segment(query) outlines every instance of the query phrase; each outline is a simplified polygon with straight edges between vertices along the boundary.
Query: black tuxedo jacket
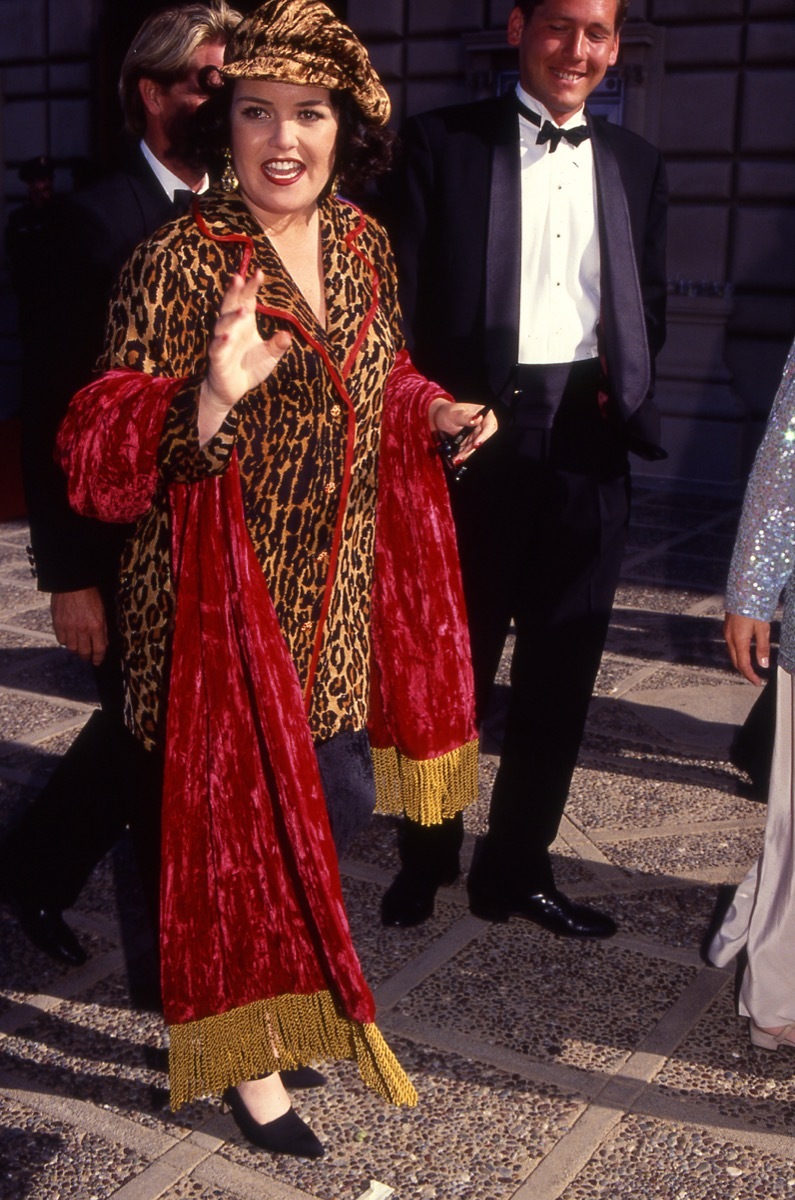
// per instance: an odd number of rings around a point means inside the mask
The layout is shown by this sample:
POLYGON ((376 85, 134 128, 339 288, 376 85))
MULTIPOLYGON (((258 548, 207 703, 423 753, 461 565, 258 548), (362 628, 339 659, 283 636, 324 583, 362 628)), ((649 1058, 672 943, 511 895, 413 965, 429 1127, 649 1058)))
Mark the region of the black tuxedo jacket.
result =
MULTIPOLYGON (((409 341, 417 366, 458 398, 505 403, 511 391, 518 344, 521 202, 517 115, 512 95, 431 112, 408 120, 402 134, 402 162, 386 186, 383 213, 397 254, 402 305, 409 341)), ((613 417, 621 424, 630 448, 649 457, 660 457, 658 420, 653 404, 653 361, 665 337, 665 246, 667 191, 661 154, 640 136, 598 118, 587 117, 592 137, 598 199, 601 267, 602 338, 613 417)))
POLYGON ((72 394, 89 381, 104 341, 108 300, 118 273, 135 246, 176 215, 176 209, 151 170, 138 145, 129 145, 124 150, 118 171, 68 198, 51 230, 49 285, 52 289, 48 310, 52 316, 47 343, 41 349, 47 383, 23 412, 23 470, 34 560, 39 588, 46 591, 68 591, 110 584, 126 529, 80 517, 69 508, 63 475, 52 459, 56 433, 72 394))

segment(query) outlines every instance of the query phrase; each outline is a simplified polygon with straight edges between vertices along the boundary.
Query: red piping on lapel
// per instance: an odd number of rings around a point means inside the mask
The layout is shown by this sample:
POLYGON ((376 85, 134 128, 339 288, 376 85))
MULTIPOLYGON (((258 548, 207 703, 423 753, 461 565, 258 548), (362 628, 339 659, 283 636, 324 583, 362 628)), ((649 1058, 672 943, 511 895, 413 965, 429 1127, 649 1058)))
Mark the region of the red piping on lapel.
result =
POLYGON ((343 367, 343 378, 347 378, 356 357, 363 343, 377 312, 379 297, 380 277, 374 265, 354 243, 355 240, 366 227, 366 219, 361 209, 348 201, 342 201, 357 214, 359 220, 355 228, 346 235, 344 240, 349 249, 356 255, 369 271, 371 276, 373 297, 371 305, 364 319, 355 343, 343 367))
MULTIPOLYGON (((329 559, 329 565, 304 692, 304 700, 307 714, 310 710, 312 692, 335 580, 347 504, 351 484, 355 443, 356 423, 354 407, 343 380, 347 374, 372 322, 376 311, 379 279, 375 268, 351 242, 365 226, 365 218, 359 209, 350 205, 360 216, 360 223, 345 238, 346 244, 370 268, 373 284, 374 298, 354 347, 346 360, 342 377, 337 371, 326 350, 291 312, 257 303, 256 310, 263 315, 281 319, 293 326, 322 359, 332 383, 346 407, 347 413, 346 445, 340 494, 329 559)), ((194 206, 194 217, 202 234, 212 241, 242 245, 244 249, 238 272, 244 279, 253 256, 253 240, 248 234, 212 234, 197 206, 194 206)))

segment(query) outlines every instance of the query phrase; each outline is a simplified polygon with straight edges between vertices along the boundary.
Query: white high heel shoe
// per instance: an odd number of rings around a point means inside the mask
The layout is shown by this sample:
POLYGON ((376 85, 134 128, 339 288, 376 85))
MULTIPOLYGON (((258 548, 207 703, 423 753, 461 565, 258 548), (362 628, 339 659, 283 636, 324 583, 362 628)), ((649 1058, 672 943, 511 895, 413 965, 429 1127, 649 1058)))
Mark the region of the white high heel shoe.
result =
POLYGON ((774 1034, 756 1025, 753 1021, 749 1019, 749 1034, 752 1045, 769 1050, 775 1050, 783 1046, 795 1050, 795 1037, 791 1036, 795 1028, 795 1021, 784 1026, 779 1033, 774 1034))

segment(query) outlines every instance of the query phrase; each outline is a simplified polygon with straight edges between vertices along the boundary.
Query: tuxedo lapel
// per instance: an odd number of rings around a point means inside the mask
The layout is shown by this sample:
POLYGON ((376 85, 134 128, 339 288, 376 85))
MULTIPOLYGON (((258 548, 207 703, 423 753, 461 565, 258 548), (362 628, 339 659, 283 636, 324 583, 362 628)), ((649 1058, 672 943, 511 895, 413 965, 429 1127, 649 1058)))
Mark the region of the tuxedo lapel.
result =
POLYGON ((518 121, 513 104, 506 101, 497 112, 492 135, 491 179, 486 254, 485 332, 488 381, 494 396, 502 394, 510 382, 510 373, 517 358, 521 264, 521 202, 518 121))
POLYGON ((651 381, 651 368, 643 304, 626 195, 615 154, 600 121, 589 118, 593 147, 598 204, 600 241, 602 329, 610 390, 625 419, 635 412, 648 394, 651 381))

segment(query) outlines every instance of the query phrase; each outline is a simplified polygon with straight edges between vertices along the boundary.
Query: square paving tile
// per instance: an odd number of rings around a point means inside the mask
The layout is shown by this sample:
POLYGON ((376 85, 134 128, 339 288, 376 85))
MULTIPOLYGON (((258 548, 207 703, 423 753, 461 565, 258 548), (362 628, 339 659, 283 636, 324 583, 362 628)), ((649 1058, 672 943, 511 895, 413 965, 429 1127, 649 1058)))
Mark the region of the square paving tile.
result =
POLYGON ((217 1188, 190 1177, 181 1180, 174 1186, 161 1193, 157 1200, 230 1200, 231 1193, 225 1188, 217 1188))
POLYGON ((604 903, 617 924, 622 935, 643 937, 667 947, 698 951, 711 921, 717 898, 717 889, 712 886, 684 886, 679 888, 669 887, 631 894, 614 893, 604 903))
MULTIPOLYGON (((48 603, 21 611, 17 611, 10 615, 4 615, 4 623, 32 633, 53 635, 52 620, 48 603)), ((49 646, 53 644, 48 638, 46 642, 42 641, 40 644, 49 646)))
POLYGON ((419 1103, 416 1109, 394 1109, 364 1087, 352 1064, 334 1064, 328 1069, 329 1087, 302 1094, 295 1106, 327 1147, 322 1163, 273 1158, 251 1150, 229 1124, 231 1141, 221 1154, 250 1168, 260 1163, 264 1177, 290 1184, 324 1200, 357 1200, 374 1178, 394 1188, 400 1200, 509 1200, 530 1168, 568 1130, 581 1109, 582 1100, 551 1085, 531 1083, 513 1075, 458 1056, 395 1038, 389 1042, 418 1089, 419 1103))
MULTIPOLYGON (((705 599, 705 591, 694 588, 684 588, 667 585, 643 586, 622 575, 622 581, 616 592, 615 605, 622 608, 641 609, 662 613, 684 613, 705 599)), ((708 589, 707 594, 711 593, 713 589, 708 589)))
POLYGON ((795 1165, 792 1161, 752 1146, 745 1147, 721 1135, 720 1129, 700 1129, 631 1114, 623 1119, 573 1182, 559 1194, 559 1200, 636 1200, 640 1197, 662 1200, 772 1200, 792 1196, 795 1185, 795 1165))
MULTIPOLYGON (((164 1025, 160 1016, 114 1003, 112 994, 96 989, 91 1000, 65 1001, 51 1012, 41 1014, 13 1035, 4 1038, 0 1047, 0 1067, 7 1077, 18 1077, 20 1087, 94 1104, 147 1128, 176 1136, 204 1121, 209 1114, 205 1102, 185 1106, 174 1115, 168 1107, 167 1079, 163 1049, 164 1025)), ((116 985, 121 997, 126 998, 126 983, 119 978, 116 985)))
POLYGON ((636 658, 620 657, 615 654, 607 654, 603 656, 594 686, 594 696, 610 696, 625 690, 623 685, 634 676, 645 665, 636 658))
POLYGON ((0 1144, 2 1148, 2 1168, 0 1172, 0 1200, 104 1200, 114 1195, 121 1186, 145 1169, 149 1162, 142 1155, 127 1148, 110 1144, 87 1132, 46 1118, 33 1109, 4 1100, 0 1109, 0 1144))
POLYGON ((761 827, 757 829, 723 831, 718 829, 713 833, 682 834, 639 839, 623 842, 599 841, 600 848, 610 861, 633 871, 641 871, 647 874, 675 875, 685 873, 692 874, 701 870, 721 868, 725 871, 725 881, 735 881, 742 876, 761 851, 763 832, 761 827))
MULTIPOLYGON (((50 987, 58 988, 58 981, 68 976, 72 968, 56 962, 32 945, 19 929, 9 909, 2 907, 0 913, 0 1004, 7 1009, 11 1003, 24 1003, 28 995, 41 992, 47 994, 50 987)), ((91 956, 112 949, 112 943, 106 938, 80 931, 80 941, 91 956)))
POLYGON ((384 928, 380 921, 380 903, 383 889, 379 886, 348 878, 343 881, 343 891, 354 944, 369 985, 373 989, 400 970, 425 950, 459 919, 467 910, 449 899, 451 889, 440 889, 435 902, 433 917, 421 925, 411 928, 384 928))
MULTIPOLYGON (((708 1012, 689 1033, 654 1080, 654 1089, 658 1103, 691 1101, 715 1110, 717 1124, 721 1117, 739 1121, 750 1130, 791 1135, 795 1124, 795 1054, 786 1050, 771 1052, 752 1047, 748 1036, 746 1019, 736 1016, 733 988, 727 987, 716 999, 708 1012)), ((795 1164, 791 1176, 795 1188, 795 1164)))
POLYGON ((623 773, 619 762, 606 762, 602 769, 578 768, 575 772, 565 812, 578 824, 590 830, 650 828, 676 822, 751 820, 764 824, 765 806, 731 792, 672 778, 673 771, 658 768, 656 764, 636 760, 635 764, 626 763, 623 773))
POLYGON ((513 920, 506 926, 490 926, 481 936, 399 1002, 397 1010, 431 1025, 438 1025, 543 1061, 562 1063, 598 1073, 616 1070, 675 1000, 694 975, 694 969, 657 961, 608 943, 578 943, 556 938, 525 921, 513 920))
POLYGON ((28 698, 23 695, 0 692, 0 758, 5 763, 12 763, 19 750, 8 746, 19 737, 46 730, 49 725, 82 716, 82 710, 66 703, 45 701, 39 698, 28 698))
POLYGON ((23 692, 28 691, 49 696, 88 703, 95 703, 97 695, 91 667, 69 651, 56 646, 51 651, 42 651, 41 660, 30 666, 23 664, 6 673, 3 682, 8 686, 23 692))

